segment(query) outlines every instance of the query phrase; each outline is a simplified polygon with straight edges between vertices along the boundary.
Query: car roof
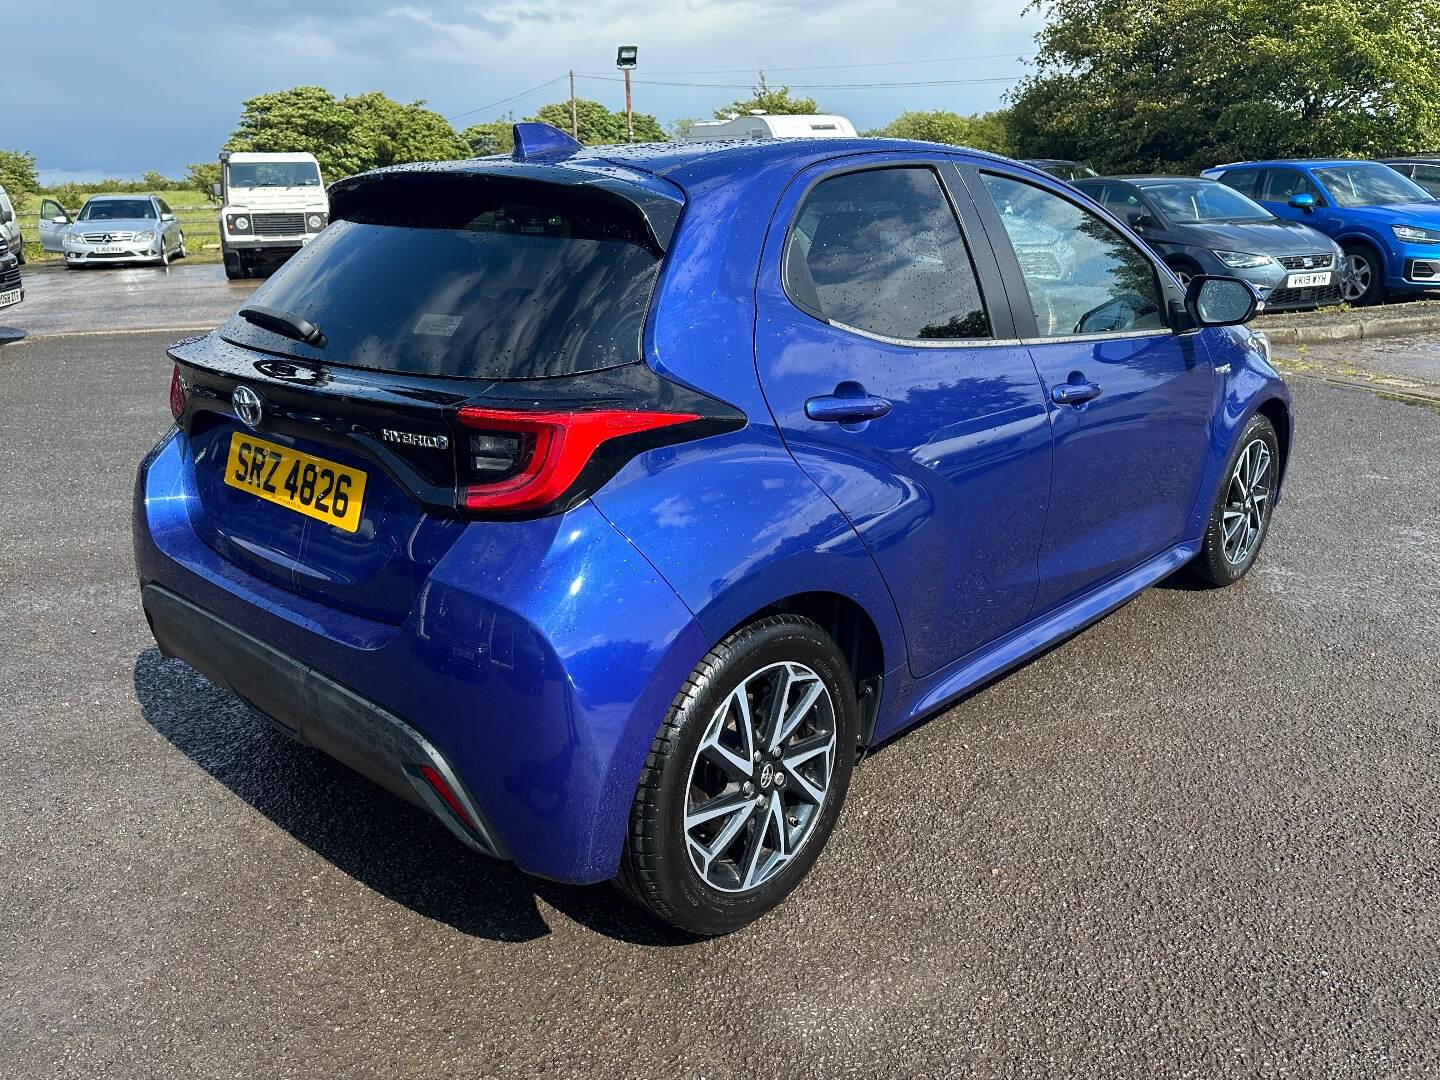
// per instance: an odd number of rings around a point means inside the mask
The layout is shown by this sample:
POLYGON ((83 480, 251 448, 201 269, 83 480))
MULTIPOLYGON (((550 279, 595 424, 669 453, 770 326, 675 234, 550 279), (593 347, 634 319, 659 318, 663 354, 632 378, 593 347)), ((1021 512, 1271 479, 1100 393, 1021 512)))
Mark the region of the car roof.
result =
POLYGON ((108 201, 125 200, 152 199, 156 197, 153 193, 96 193, 89 196, 86 201, 108 201))
POLYGON ((993 154, 961 146, 898 139, 839 137, 835 138, 787 138, 627 144, 587 146, 570 153, 544 154, 524 162, 502 155, 454 161, 394 166, 379 172, 418 171, 468 173, 522 170, 528 165, 615 176, 618 170, 644 174, 686 189, 701 182, 724 176, 747 177, 761 169, 782 163, 797 171, 822 160, 843 156, 910 150, 959 154, 983 158, 1025 169, 1024 165, 993 154))
POLYGON ((1235 162, 1214 166, 1210 171, 1244 168, 1279 167, 1296 166, 1309 168, 1375 163, 1374 159, 1338 158, 1298 158, 1294 159, 1276 159, 1235 162))

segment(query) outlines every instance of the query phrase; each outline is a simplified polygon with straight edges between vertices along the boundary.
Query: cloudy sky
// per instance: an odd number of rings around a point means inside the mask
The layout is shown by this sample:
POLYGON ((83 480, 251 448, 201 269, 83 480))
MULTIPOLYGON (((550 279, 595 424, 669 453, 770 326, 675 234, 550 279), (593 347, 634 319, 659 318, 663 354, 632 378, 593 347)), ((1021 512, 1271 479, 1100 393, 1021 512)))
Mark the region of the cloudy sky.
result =
POLYGON ((683 116, 703 117, 741 95, 759 67, 863 127, 877 126, 906 108, 945 108, 968 113, 995 107, 1011 81, 1022 72, 1039 19, 1021 12, 1025 0, 895 0, 886 6, 869 0, 682 0, 660 4, 550 0, 396 2, 390 0, 139 0, 68 0, 61 31, 48 5, 26 4, 6 14, 7 38, 22 47, 7 54, 20 105, 0 131, 0 147, 32 151, 46 180, 137 175, 148 168, 176 175, 191 161, 213 160, 247 97, 300 84, 320 84, 340 95, 379 90, 398 100, 423 99, 461 127, 514 110, 517 118, 568 93, 563 77, 569 69, 604 77, 580 79, 578 93, 622 109, 624 92, 613 66, 616 44, 639 45, 635 107, 668 122, 683 116), (925 82, 950 85, 850 88, 836 84, 925 82), (551 78, 554 84, 507 102, 551 78), (720 84, 672 87, 661 82, 720 84))

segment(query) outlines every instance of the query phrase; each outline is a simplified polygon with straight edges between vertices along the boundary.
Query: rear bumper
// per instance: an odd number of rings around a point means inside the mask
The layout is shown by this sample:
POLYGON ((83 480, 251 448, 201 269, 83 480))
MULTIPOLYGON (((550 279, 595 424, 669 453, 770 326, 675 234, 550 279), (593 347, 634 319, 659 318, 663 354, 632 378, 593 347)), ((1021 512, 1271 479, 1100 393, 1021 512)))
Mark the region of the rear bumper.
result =
POLYGON ((531 874, 581 884, 615 876, 638 778, 658 727, 677 690, 710 645, 686 607, 632 546, 588 503, 550 519, 469 525, 429 573, 409 614, 399 626, 356 615, 265 581, 224 558, 202 540, 189 516, 197 501, 194 467, 183 438, 172 434, 140 466, 133 517, 137 573, 159 643, 306 740, 403 795, 436 809, 415 786, 410 766, 438 759, 449 769, 492 847, 531 874))
POLYGON ((291 737, 318 749, 439 818, 462 843, 495 859, 510 856, 445 757, 417 729, 383 708, 161 586, 152 584, 142 588, 143 611, 163 655, 184 660, 218 685, 236 694, 291 737), (425 768, 439 775, 459 806, 458 814, 423 774, 425 768))

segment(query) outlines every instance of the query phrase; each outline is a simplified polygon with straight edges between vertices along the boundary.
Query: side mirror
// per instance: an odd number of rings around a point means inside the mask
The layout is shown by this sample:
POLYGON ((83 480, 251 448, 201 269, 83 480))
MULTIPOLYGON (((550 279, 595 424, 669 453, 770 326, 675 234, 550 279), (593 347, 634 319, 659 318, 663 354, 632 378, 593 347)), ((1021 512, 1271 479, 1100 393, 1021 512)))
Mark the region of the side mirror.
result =
POLYGON ((211 196, 217 199, 221 198, 221 185, 218 181, 211 184, 211 196))
POLYGON ((1317 204, 1315 197, 1308 193, 1298 193, 1291 196, 1287 204, 1293 208, 1298 209, 1308 214, 1314 210, 1317 204))
POLYGON ((1257 312, 1258 297, 1252 286, 1242 279, 1216 276, 1201 275, 1192 278, 1187 289, 1185 303, 1192 325, 1198 327, 1239 325, 1250 321, 1257 312))
POLYGON ((177 220, 175 213, 162 213, 160 220, 163 222, 173 222, 177 220))
POLYGON ((64 224, 69 224, 70 220, 67 215, 62 214, 52 218, 50 223, 59 225, 64 224))
POLYGON ((1134 209, 1126 212, 1126 220, 1132 229, 1137 229, 1147 227, 1153 223, 1151 217, 1146 211, 1138 209, 1134 209))
POLYGON ((14 221, 14 213, 8 210, 0 210, 0 223, 8 224, 14 221))

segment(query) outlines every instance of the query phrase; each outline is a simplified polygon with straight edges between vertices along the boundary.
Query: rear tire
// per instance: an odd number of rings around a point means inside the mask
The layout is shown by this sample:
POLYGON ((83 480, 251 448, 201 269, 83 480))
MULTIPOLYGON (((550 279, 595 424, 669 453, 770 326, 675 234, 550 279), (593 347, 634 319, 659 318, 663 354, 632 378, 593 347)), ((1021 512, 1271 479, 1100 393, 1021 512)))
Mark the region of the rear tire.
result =
POLYGON ((1368 244, 1356 242, 1344 245, 1343 249, 1350 264, 1350 275, 1343 289, 1342 298, 1353 306, 1372 306, 1382 303, 1385 295, 1384 282, 1384 263, 1378 253, 1368 244))
POLYGON ((1200 553, 1190 566, 1202 582, 1214 587, 1225 587, 1237 581, 1247 573, 1258 557, 1272 519, 1275 488, 1279 477, 1280 453, 1275 428, 1265 416, 1257 414, 1248 421, 1227 462, 1222 485, 1211 514, 1200 553))
POLYGON ((854 765, 859 713, 852 676, 834 641, 813 621, 790 614, 764 618, 733 633, 706 655, 678 693, 651 746, 634 800, 617 885, 635 902, 671 925, 696 934, 719 935, 741 928, 777 906, 799 884, 821 852, 838 817, 854 765))

